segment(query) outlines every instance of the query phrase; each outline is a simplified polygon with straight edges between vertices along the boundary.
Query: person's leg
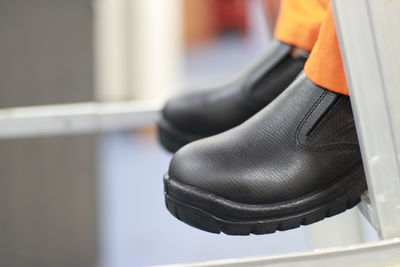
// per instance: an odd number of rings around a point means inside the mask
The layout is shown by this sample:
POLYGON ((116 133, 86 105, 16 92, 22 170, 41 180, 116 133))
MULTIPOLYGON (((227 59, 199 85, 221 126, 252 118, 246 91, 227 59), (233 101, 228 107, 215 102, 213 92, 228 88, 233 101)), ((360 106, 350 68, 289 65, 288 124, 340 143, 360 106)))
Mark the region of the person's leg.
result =
POLYGON ((196 140, 224 132, 241 124, 263 108, 281 94, 303 69, 309 52, 312 48, 317 38, 320 25, 324 19, 328 0, 283 0, 276 30, 275 36, 277 40, 272 41, 267 50, 254 64, 235 79, 231 79, 217 85, 204 88, 209 90, 202 90, 172 99, 167 103, 162 113, 162 119, 158 122, 160 142, 167 150, 174 152, 186 144, 196 140))
POLYGON ((328 0, 283 0, 281 4, 280 11, 274 35, 275 39, 292 45, 296 47, 311 51, 318 38, 321 24, 325 20, 328 4, 328 0))
POLYGON ((329 5, 327 16, 322 24, 318 39, 305 66, 305 72, 310 80, 316 84, 329 90, 342 94, 348 95, 348 89, 343 64, 338 42, 334 20, 332 7, 329 5))

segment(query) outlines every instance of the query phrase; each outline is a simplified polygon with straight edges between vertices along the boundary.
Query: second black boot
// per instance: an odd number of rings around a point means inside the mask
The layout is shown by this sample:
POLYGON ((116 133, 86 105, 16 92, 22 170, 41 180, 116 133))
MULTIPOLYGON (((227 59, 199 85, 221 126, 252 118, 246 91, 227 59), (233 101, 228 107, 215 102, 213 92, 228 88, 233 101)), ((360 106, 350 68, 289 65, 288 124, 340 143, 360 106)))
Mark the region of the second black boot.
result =
POLYGON ((223 133, 191 143, 178 151, 172 159, 168 173, 164 179, 165 197, 167 206, 171 213, 179 219, 193 226, 214 233, 223 232, 234 235, 260 234, 271 233, 277 230, 287 230, 312 223, 345 211, 358 203, 361 195, 366 189, 366 182, 349 97, 329 91, 314 84, 303 73, 293 84, 268 106, 241 125, 223 133))
POLYGON ((291 53, 294 47, 278 41, 273 41, 267 52, 263 55, 261 59, 235 78, 222 84, 199 90, 173 99, 168 102, 162 112, 162 118, 158 124, 160 142, 167 150, 174 152, 187 143, 226 131, 242 123, 263 108, 278 96, 296 77, 303 68, 308 55, 293 57, 291 53))

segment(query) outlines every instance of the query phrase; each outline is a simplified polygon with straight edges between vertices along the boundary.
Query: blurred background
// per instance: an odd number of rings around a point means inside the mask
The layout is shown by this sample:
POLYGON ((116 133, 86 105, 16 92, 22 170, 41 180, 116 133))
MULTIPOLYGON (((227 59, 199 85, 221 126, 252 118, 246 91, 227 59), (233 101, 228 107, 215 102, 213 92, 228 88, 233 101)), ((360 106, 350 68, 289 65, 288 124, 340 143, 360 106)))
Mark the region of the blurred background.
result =
MULTIPOLYGON (((31 138, 0 141, 0 267, 128 267, 194 262, 217 259, 267 255, 305 251, 313 248, 354 243, 376 239, 375 233, 366 225, 355 234, 340 228, 340 223, 348 225, 364 220, 354 211, 311 226, 265 236, 235 237, 205 233, 185 225, 170 215, 164 206, 162 178, 172 157, 158 145, 154 127, 132 131, 66 136, 31 138)), ((142 99, 166 99, 172 95, 191 90, 204 83, 220 81, 241 70, 268 47, 279 8, 279 0, 92 0, 0 0, 0 108, 95 101, 103 102, 142 99)))

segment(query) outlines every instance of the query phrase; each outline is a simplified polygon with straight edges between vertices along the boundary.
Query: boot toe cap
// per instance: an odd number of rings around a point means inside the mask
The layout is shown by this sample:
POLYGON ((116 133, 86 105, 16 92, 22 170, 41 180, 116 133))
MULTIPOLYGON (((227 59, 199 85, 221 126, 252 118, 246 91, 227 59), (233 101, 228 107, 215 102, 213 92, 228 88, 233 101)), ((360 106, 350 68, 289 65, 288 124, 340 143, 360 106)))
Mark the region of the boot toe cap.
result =
POLYGON ((254 179, 255 172, 248 171, 248 167, 244 165, 240 167, 236 159, 238 154, 227 150, 223 134, 196 141, 185 146, 176 153, 171 162, 168 173, 169 178, 181 184, 216 196, 230 201, 249 204, 267 203, 269 196, 268 191, 258 178, 254 179))

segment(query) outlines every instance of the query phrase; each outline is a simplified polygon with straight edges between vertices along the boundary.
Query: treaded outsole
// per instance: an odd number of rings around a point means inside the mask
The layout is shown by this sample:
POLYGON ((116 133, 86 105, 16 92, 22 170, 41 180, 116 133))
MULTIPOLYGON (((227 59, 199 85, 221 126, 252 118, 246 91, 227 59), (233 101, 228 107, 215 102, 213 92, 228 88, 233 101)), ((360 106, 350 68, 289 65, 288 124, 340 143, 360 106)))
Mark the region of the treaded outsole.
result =
POLYGON ((290 218, 285 218, 267 222, 263 221, 243 222, 238 222, 228 221, 218 218, 207 212, 198 208, 185 205, 176 201, 172 200, 166 196, 166 206, 170 213, 178 219, 185 223, 201 230, 217 234, 224 233, 228 235, 248 235, 252 234, 257 235, 274 233, 277 231, 284 231, 297 228, 303 225, 309 225, 341 213, 356 206, 360 201, 360 197, 354 198, 350 196, 345 199, 336 200, 327 205, 298 216, 294 216, 290 218))
POLYGON ((164 175, 164 192, 167 209, 178 219, 192 226, 211 233, 224 233, 230 235, 266 234, 293 229, 303 225, 308 225, 341 213, 352 208, 360 202, 361 195, 368 189, 361 164, 357 164, 352 168, 345 172, 341 179, 338 178, 336 183, 299 198, 284 202, 269 204, 245 204, 231 201, 224 198, 181 183, 172 178, 168 174, 164 175))

